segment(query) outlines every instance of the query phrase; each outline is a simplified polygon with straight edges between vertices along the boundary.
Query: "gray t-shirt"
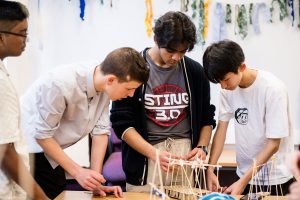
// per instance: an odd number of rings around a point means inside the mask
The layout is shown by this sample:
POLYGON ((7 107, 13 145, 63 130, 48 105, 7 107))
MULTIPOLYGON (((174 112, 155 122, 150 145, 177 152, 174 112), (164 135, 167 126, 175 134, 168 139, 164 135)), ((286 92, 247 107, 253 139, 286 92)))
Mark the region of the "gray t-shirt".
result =
POLYGON ((144 106, 145 106, 147 121, 147 128, 149 135, 149 142, 152 144, 156 144, 167 139, 168 137, 176 139, 181 138, 190 138, 190 118, 188 108, 189 110, 189 98, 183 74, 183 68, 180 63, 177 66, 169 68, 162 68, 154 63, 147 52, 146 58, 150 68, 150 76, 146 86, 144 106))

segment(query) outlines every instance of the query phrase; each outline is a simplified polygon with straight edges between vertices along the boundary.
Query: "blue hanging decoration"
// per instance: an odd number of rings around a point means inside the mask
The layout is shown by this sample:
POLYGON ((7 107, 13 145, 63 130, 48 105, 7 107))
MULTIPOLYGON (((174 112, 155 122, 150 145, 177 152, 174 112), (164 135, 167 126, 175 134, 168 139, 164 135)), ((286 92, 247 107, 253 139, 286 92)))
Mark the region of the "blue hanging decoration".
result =
POLYGON ((294 26, 295 17, 294 8, 294 0, 288 0, 288 5, 291 9, 292 22, 292 26, 294 26))
POLYGON ((80 17, 82 20, 83 21, 84 20, 85 10, 85 0, 80 0, 80 17))
POLYGON ((259 23, 259 12, 260 10, 263 11, 265 22, 271 22, 271 17, 270 10, 266 4, 264 3, 256 3, 253 8, 253 9, 252 13, 250 17, 252 18, 252 23, 254 31, 254 33, 258 35, 259 34, 261 33, 259 23))
POLYGON ((104 4, 103 0, 100 0, 101 5, 105 5, 104 4))
POLYGON ((213 13, 213 17, 211 23, 210 23, 212 28, 211 35, 211 40, 212 42, 216 42, 226 39, 227 35, 226 28, 225 16, 225 12, 223 9, 222 3, 218 2, 215 4, 215 8, 213 13))

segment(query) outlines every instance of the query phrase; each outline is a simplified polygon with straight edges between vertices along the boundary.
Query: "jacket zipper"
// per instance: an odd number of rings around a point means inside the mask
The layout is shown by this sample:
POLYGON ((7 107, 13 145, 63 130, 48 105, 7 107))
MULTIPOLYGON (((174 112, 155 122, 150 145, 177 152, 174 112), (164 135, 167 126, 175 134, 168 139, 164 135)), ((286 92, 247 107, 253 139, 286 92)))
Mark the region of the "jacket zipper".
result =
POLYGON ((146 166, 147 160, 146 159, 148 158, 145 158, 144 165, 143 173, 141 183, 141 185, 144 185, 145 176, 146 172, 146 166))
MULTIPOLYGON (((144 182, 146 173, 146 169, 147 157, 145 157, 144 164, 143 174, 142 177, 141 181, 141 185, 144 185, 144 182)), ((143 102, 142 99, 145 94, 145 87, 146 89, 145 84, 143 84, 142 87, 142 93, 141 102, 143 102)))

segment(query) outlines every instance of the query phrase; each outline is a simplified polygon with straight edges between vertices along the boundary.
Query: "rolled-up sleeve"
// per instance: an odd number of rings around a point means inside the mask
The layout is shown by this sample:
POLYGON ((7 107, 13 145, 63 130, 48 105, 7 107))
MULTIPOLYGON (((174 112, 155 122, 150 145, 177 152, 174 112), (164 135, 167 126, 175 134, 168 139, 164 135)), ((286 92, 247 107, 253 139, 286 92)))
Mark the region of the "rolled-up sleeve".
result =
POLYGON ((36 97, 37 109, 35 125, 35 129, 36 129, 34 137, 38 139, 43 139, 53 137, 54 133, 58 128, 60 125, 60 121, 64 112, 66 108, 66 104, 61 89, 57 86, 53 84, 51 86, 47 85, 40 85, 37 91, 36 97))
POLYGON ((110 128, 109 111, 109 105, 106 105, 103 110, 103 111, 98 119, 96 124, 91 133, 91 136, 98 135, 107 134, 105 135, 110 135, 110 128))

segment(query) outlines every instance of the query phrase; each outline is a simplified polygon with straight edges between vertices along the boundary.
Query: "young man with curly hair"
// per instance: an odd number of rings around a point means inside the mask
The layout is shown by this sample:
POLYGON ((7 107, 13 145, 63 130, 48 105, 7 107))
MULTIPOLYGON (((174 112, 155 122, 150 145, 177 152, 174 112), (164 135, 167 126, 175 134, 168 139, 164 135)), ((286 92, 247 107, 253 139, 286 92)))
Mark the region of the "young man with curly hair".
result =
MULTIPOLYGON (((197 62, 184 55, 193 49, 196 42, 196 30, 195 26, 188 16, 180 12, 167 12, 156 21, 154 29, 154 40, 155 44, 153 47, 145 49, 142 54, 150 69, 150 74, 148 82, 137 89, 135 95, 131 98, 113 102, 111 113, 111 118, 112 126, 117 136, 123 140, 122 151, 123 166, 126 176, 126 187, 127 191, 149 191, 151 187, 145 185, 152 181, 154 166, 156 159, 156 150, 159 150, 159 158, 160 166, 163 171, 167 171, 171 157, 174 158, 181 158, 189 160, 198 158, 205 159, 211 135, 212 129, 215 125, 214 114, 215 107, 210 104, 210 89, 209 82, 204 73, 202 66, 197 62)), ((169 178, 163 185, 171 185, 171 179, 169 178)), ((179 177, 176 181, 181 181, 179 177)), ((163 173, 164 177, 167 173, 163 173)))

